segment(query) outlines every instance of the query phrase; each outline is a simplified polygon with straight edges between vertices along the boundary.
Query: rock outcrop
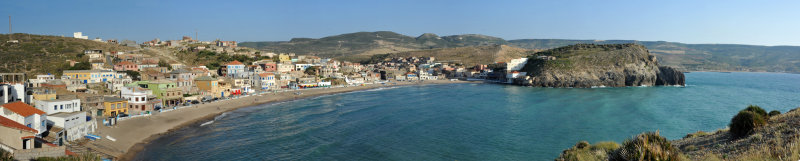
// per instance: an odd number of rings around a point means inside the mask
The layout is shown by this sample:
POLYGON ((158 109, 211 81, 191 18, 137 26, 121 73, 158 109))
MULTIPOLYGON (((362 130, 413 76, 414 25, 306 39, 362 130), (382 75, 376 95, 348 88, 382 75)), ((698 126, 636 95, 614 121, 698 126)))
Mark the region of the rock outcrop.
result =
POLYGON ((580 88, 599 87, 648 86, 663 85, 685 85, 684 76, 682 72, 670 67, 659 66, 656 57, 650 54, 644 46, 635 44, 618 44, 606 45, 578 44, 539 52, 530 57, 522 71, 527 72, 526 77, 515 80, 515 84, 542 87, 576 87, 580 88), (542 59, 538 57, 555 57, 555 59, 542 59))

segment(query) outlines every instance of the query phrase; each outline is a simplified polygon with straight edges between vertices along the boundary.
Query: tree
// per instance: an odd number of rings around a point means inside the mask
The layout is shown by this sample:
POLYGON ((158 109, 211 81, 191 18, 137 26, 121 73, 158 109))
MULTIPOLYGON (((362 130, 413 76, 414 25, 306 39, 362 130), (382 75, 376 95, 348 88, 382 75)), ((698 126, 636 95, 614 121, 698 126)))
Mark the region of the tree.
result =
POLYGON ((87 62, 80 62, 78 63, 77 63, 73 66, 68 69, 69 70, 90 70, 92 67, 91 63, 87 62))
POLYGON ((129 71, 125 71, 126 74, 132 78, 132 80, 138 80, 136 81, 140 80, 140 73, 136 71, 127 70, 129 71))
POLYGON ((162 60, 161 59, 158 63, 158 66, 161 67, 166 67, 170 70, 172 70, 171 64, 170 66, 166 61, 162 60))
POLYGON ((306 68, 306 70, 304 72, 305 74, 310 75, 317 75, 318 67, 314 66, 313 66, 306 68))

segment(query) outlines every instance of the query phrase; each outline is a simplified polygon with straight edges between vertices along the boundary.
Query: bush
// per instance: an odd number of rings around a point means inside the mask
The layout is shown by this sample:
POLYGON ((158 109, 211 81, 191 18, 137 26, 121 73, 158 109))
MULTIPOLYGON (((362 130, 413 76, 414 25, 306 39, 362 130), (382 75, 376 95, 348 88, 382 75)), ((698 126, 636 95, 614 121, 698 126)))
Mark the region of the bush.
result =
POLYGON ((3 149, 0 149, 0 160, 5 161, 9 161, 14 160, 12 153, 8 152, 3 149))
POLYGON ((611 154, 608 159, 613 161, 618 160, 628 160, 669 161, 673 161, 682 160, 679 150, 671 145, 670 141, 663 137, 657 132, 646 132, 638 135, 632 139, 625 140, 622 146, 611 154))
POLYGON ((767 114, 771 117, 774 116, 782 114, 780 113, 782 112, 775 110, 771 111, 767 114))
POLYGON ((619 144, 612 142, 599 142, 594 145, 589 144, 587 141, 579 141, 576 145, 569 149, 563 151, 559 156, 559 158, 554 159, 557 161, 599 161, 606 160, 608 153, 613 151, 619 148, 619 144))
POLYGON ((760 115, 764 117, 768 117, 769 116, 766 111, 762 108, 756 105, 749 105, 748 107, 742 110, 743 111, 750 111, 760 115))
POLYGON ((735 137, 741 137, 746 136, 754 130, 754 129, 765 125, 766 123, 764 116, 751 111, 747 111, 743 110, 738 113, 737 115, 733 117, 729 125, 731 134, 735 137))

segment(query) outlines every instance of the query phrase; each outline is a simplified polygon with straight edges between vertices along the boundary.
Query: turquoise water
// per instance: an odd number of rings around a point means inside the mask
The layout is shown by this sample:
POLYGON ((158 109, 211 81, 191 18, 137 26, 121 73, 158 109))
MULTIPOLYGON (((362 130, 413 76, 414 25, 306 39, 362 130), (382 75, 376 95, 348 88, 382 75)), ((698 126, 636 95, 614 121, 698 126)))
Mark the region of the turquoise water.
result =
POLYGON ((413 86, 346 93, 301 100, 243 108, 225 114, 212 123, 188 127, 153 141, 135 160, 553 160, 563 150, 582 140, 592 141, 620 141, 644 131, 660 130, 661 134, 671 139, 679 139, 686 134, 700 130, 711 131, 725 127, 734 113, 750 104, 756 104, 768 110, 778 110, 785 112, 800 105, 800 75, 765 73, 687 73, 687 87, 641 87, 586 89, 540 88, 484 84, 458 84, 413 86))

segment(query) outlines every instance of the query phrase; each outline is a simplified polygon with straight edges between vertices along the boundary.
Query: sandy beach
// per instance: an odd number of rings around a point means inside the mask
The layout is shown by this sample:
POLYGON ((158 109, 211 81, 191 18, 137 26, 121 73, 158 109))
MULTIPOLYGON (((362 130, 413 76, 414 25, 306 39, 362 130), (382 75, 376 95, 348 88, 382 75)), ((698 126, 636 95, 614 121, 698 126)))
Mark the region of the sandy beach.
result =
POLYGON ((149 141, 157 138, 161 135, 186 126, 198 124, 201 121, 211 120, 216 116, 228 111, 260 104, 300 99, 323 95, 363 90, 383 87, 400 86, 434 84, 465 83, 474 83, 476 82, 460 81, 437 80, 412 83, 413 82, 402 82, 388 83, 385 85, 379 84, 375 84, 363 86, 355 86, 336 88, 326 88, 298 90, 303 93, 300 95, 295 95, 295 91, 291 91, 275 93, 269 93, 261 95, 253 95, 236 99, 224 100, 208 103, 195 105, 168 112, 157 113, 151 116, 131 118, 119 122, 114 126, 98 126, 96 134, 104 139, 86 142, 84 146, 103 153, 116 157, 116 160, 131 160, 149 141), (108 137, 115 139, 115 142, 107 138, 108 137))

